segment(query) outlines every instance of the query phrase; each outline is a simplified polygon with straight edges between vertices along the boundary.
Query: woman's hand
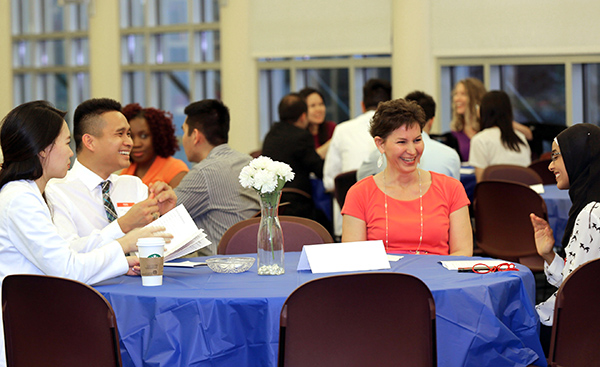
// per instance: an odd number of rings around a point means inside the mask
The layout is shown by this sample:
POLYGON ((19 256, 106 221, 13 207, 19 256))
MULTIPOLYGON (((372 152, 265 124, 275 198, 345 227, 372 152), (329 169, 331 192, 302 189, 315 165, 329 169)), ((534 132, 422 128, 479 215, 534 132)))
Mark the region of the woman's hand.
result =
POLYGON ((554 245, 554 239, 553 232, 548 223, 548 222, 532 213, 531 212, 530 217, 534 231, 535 239, 536 246, 538 254, 543 257, 546 263, 551 264, 554 259, 555 254, 553 249, 554 245))
POLYGON ((164 232, 166 227, 156 227, 151 227, 137 228, 132 230, 124 236, 116 240, 121 244, 121 245, 125 254, 135 251, 137 251, 137 241, 139 238, 152 237, 160 237, 165 239, 165 243, 169 243, 171 238, 173 238, 173 235, 164 232))
POLYGON ((138 276, 140 275, 139 258, 135 256, 128 256, 126 257, 129 267, 129 269, 126 275, 134 276, 138 276))

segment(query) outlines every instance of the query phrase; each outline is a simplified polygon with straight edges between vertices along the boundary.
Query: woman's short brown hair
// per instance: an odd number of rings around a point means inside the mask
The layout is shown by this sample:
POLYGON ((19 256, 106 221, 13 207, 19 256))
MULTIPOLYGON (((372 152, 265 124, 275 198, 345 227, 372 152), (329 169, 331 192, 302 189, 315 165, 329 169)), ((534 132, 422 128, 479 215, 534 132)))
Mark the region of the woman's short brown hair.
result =
POLYGON ((407 101, 403 99, 393 100, 379 103, 379 104, 370 124, 370 134, 374 137, 378 136, 384 140, 395 130, 403 126, 409 128, 418 123, 421 132, 426 123, 424 110, 414 101, 407 101))

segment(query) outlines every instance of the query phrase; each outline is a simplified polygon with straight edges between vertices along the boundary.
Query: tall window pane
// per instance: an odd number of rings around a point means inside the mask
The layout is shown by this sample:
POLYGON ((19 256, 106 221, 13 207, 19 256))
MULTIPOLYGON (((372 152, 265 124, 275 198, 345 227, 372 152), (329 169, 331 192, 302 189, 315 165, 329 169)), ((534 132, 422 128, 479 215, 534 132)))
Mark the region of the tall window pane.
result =
POLYGON ((188 10, 188 0, 156 0, 156 6, 155 8, 156 12, 157 24, 160 25, 182 24, 188 22, 188 16, 187 18, 188 10))
POLYGON ((504 65, 500 67, 501 79, 501 88, 510 96, 513 107, 515 120, 519 122, 534 122, 566 125, 566 112, 565 107, 566 103, 565 90, 565 66, 561 65, 504 65))
POLYGON ((327 110, 326 120, 333 121, 337 123, 350 119, 349 80, 349 72, 347 68, 339 69, 309 69, 299 70, 299 74, 297 78, 297 89, 299 90, 305 87, 311 87, 321 91, 324 96, 327 110))
MULTIPOLYGON (((89 41, 86 33, 88 29, 88 9, 87 2, 76 2, 53 0, 11 0, 11 26, 12 32, 14 105, 19 104, 35 99, 47 100, 61 109, 72 112, 83 99, 89 98, 90 93, 89 72, 86 70, 89 64, 89 41)), ((69 113, 67 119, 72 119, 72 113, 69 113)))
POLYGON ((269 69, 260 71, 259 80, 259 87, 260 93, 259 97, 260 111, 260 135, 262 140, 269 130, 273 123, 279 121, 277 106, 284 95, 290 93, 290 71, 286 69, 269 69))
POLYGON ((584 117, 584 122, 592 123, 600 126, 600 64, 583 64, 583 95, 584 117))

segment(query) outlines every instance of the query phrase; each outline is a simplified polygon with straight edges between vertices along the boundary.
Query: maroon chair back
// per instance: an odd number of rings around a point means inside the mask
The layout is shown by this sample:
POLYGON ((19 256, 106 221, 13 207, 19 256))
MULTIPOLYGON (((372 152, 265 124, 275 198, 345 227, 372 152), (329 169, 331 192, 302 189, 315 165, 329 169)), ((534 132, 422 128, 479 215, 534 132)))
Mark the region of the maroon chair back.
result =
POLYGON ((423 282, 414 276, 398 273, 357 273, 320 278, 303 284, 288 297, 282 309, 280 321, 279 367, 312 366, 343 367, 350 366, 436 366, 435 302, 429 289, 423 282))
POLYGON ((346 172, 337 175, 334 179, 334 196, 340 207, 343 208, 344 203, 347 192, 353 184, 354 185, 357 181, 356 174, 358 170, 354 170, 346 172))
POLYGON ((527 185, 541 184, 543 182, 541 177, 536 172, 529 168, 515 165, 493 165, 488 167, 483 171, 482 181, 495 180, 501 180, 517 182, 527 185))
POLYGON ((121 359, 116 319, 112 307, 102 295, 90 286, 80 282, 63 278, 39 275, 10 275, 4 278, 2 286, 2 304, 7 367, 34 366, 121 366, 121 359))
MULTIPOLYGON (((304 245, 328 243, 334 242, 330 233, 319 223, 310 219, 300 217, 280 215, 279 218, 282 229, 284 241, 284 252, 302 251, 304 245)), ((217 254, 235 254, 256 253, 257 249, 257 235, 260 222, 260 217, 245 220, 237 223, 227 230, 222 237, 218 246, 217 254)))
POLYGON ((591 366, 600 364, 600 348, 598 348, 598 340, 600 340, 600 320, 595 310, 600 301, 600 258, 588 262, 580 266, 565 279, 558 291, 555 306, 549 360, 551 366, 591 366))
POLYGON ((556 179, 554 174, 548 169, 551 159, 543 159, 532 163, 528 168, 529 168, 536 172, 541 178, 544 185, 552 184, 556 184, 556 179))
POLYGON ((518 262, 529 267, 533 271, 543 271, 543 259, 538 255, 535 243, 534 232, 529 215, 533 213, 547 220, 547 211, 545 203, 541 196, 526 185, 514 182, 502 181, 482 181, 475 186, 473 206, 475 221, 476 244, 489 256, 506 260, 518 262))

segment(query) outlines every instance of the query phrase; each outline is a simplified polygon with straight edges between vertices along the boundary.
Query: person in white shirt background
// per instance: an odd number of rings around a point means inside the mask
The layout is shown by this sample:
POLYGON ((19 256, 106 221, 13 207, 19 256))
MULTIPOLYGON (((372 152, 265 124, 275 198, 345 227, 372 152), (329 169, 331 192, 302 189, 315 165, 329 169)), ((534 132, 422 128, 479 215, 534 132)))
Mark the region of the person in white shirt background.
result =
MULTIPOLYGON (((85 253, 76 251, 59 234, 51 218, 50 209, 46 203, 44 193, 46 185, 50 179, 64 177, 68 170, 73 153, 70 148, 70 132, 64 119, 65 113, 54 108, 47 101, 35 101, 23 104, 15 108, 4 118, 0 134, 1 145, 5 159, 0 176, 0 283, 10 274, 43 274, 68 278, 91 284, 125 274, 138 275, 139 258, 124 255, 135 250, 137 238, 157 236, 168 238, 172 236, 162 233, 165 227, 149 227, 135 230, 117 240, 102 241, 98 237, 86 239, 95 242, 91 251, 85 253)), ((0 366, 5 366, 4 340, 0 322, 0 366)))
POLYGON ((527 167, 531 162, 531 151, 525 135, 514 128, 512 107, 508 95, 502 91, 490 91, 483 96, 479 112, 480 116, 481 131, 474 135, 470 144, 469 164, 475 168, 475 174, 477 182, 481 181, 485 168, 492 165, 507 164, 527 167))
MULTIPOLYGON (((176 205, 177 198, 172 188, 163 182, 156 182, 148 188, 137 176, 117 175, 113 173, 131 165, 129 156, 133 143, 130 134, 130 128, 126 118, 121 112, 121 103, 107 98, 87 100, 78 106, 74 115, 74 137, 76 145, 77 157, 72 168, 63 179, 49 181, 47 192, 47 198, 53 210, 53 220, 63 237, 71 241, 79 237, 90 236, 100 236, 105 239, 121 236, 135 228, 143 227, 167 212, 176 205), (101 182, 110 181, 109 196, 116 210, 117 220, 111 221, 108 217, 104 205, 101 182)), ((87 247, 79 249, 87 252, 87 247)))
MULTIPOLYGON (((381 79, 369 79, 363 87, 363 101, 361 102, 363 113, 355 118, 341 123, 334 130, 323 166, 323 185, 327 191, 334 191, 334 178, 342 173, 358 169, 363 161, 376 147, 372 137, 369 132, 369 124, 379 103, 391 100, 391 82, 381 79)), ((342 219, 338 203, 334 199, 334 232, 336 236, 341 236, 342 230, 342 219)))

